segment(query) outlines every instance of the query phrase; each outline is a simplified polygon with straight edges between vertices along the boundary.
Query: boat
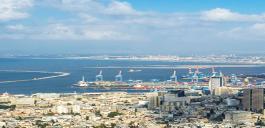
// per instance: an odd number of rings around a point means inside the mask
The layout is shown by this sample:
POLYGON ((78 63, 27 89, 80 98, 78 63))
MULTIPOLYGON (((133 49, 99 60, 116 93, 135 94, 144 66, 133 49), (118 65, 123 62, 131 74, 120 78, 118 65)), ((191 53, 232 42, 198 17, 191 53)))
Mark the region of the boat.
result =
POLYGON ((76 85, 75 83, 76 86, 81 87, 88 87, 88 82, 85 81, 84 76, 83 76, 81 81, 78 81, 76 85))
POLYGON ((40 78, 35 78, 37 77, 33 78, 33 80, 38 80, 40 78))
POLYGON ((138 69, 138 70, 133 69, 129 69, 128 72, 140 72, 143 71, 138 69))
POLYGON ((135 89, 145 89, 147 87, 140 85, 142 84, 137 84, 132 87, 135 89))

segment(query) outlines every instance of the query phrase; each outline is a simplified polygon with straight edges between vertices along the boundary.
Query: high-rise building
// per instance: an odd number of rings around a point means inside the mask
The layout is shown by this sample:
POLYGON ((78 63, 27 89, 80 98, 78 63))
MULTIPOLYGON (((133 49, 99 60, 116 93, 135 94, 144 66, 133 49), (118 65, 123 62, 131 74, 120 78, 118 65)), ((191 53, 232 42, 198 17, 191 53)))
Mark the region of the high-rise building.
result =
POLYGON ((148 109, 155 109, 160 107, 160 101, 161 101, 159 96, 153 96, 149 98, 149 99, 148 109))
POLYGON ((231 84, 233 85, 237 85, 238 81, 238 79, 236 75, 234 74, 232 74, 230 78, 231 84))
POLYGON ((152 95, 154 96, 149 97, 149 100, 148 109, 159 109, 163 112, 171 112, 175 110, 175 109, 181 107, 179 106, 184 106, 188 103, 190 102, 190 98, 186 97, 185 96, 185 91, 183 90, 172 90, 165 93, 166 92, 158 92, 157 95, 152 95))
POLYGON ((250 109, 251 111, 252 101, 252 97, 251 99, 252 95, 252 89, 244 89, 243 91, 243 95, 242 104, 243 110, 249 111, 250 109))
POLYGON ((264 102, 265 98, 264 100, 265 89, 263 88, 247 88, 249 89, 244 89, 243 92, 243 98, 242 100, 243 110, 252 111, 256 112, 261 113, 263 112, 265 107, 264 102))
POLYGON ((209 88, 212 94, 214 94, 215 89, 219 87, 223 87, 225 83, 224 80, 223 74, 221 73, 218 75, 214 75, 210 78, 209 83, 209 88))
POLYGON ((256 89, 252 89, 252 110, 256 112, 263 112, 264 106, 264 89, 262 88, 254 88, 256 89))

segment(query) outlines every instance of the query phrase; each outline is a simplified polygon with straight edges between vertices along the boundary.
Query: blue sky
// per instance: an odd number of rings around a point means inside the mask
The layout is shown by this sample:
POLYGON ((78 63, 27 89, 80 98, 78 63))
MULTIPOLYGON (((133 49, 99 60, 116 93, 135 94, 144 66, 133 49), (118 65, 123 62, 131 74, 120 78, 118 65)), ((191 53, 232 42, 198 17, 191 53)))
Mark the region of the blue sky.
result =
POLYGON ((128 0, 126 1, 130 3, 137 9, 145 11, 153 10, 161 12, 194 12, 198 11, 211 9, 216 8, 220 8, 220 7, 234 10, 235 11, 245 13, 263 13, 264 11, 264 1, 260 0, 254 0, 250 2, 249 0, 128 0))
POLYGON ((0 0, 0 53, 3 54, 170 54, 181 55, 204 54, 257 53, 264 53, 265 42, 265 14, 264 1, 260 0, 254 0, 250 2, 247 0, 18 0, 0 0))

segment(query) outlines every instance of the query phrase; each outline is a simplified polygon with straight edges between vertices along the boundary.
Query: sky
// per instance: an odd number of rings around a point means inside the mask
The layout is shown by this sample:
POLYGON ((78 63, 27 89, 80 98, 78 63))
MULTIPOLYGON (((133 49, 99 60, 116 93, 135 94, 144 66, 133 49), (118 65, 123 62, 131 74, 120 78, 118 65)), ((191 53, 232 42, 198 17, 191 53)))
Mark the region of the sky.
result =
POLYGON ((232 54, 265 53, 265 9, 263 0, 227 0, 0 0, 0 54, 5 55, 42 55, 65 54, 152 54, 179 55, 210 54, 232 54))

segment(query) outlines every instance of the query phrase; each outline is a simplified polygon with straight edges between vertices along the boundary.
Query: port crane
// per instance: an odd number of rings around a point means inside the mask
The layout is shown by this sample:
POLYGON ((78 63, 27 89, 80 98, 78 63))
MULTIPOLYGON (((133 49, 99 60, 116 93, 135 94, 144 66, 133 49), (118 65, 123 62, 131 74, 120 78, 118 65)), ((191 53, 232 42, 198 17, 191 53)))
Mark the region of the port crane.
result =
POLYGON ((170 81, 175 82, 177 82, 177 78, 176 71, 175 69, 173 73, 170 77, 170 81))
POLYGON ((103 81, 103 78, 102 71, 101 69, 98 75, 96 75, 96 81, 103 81))
POLYGON ((119 73, 115 76, 115 81, 118 82, 122 82, 123 81, 122 76, 122 71, 120 69, 119 73))

